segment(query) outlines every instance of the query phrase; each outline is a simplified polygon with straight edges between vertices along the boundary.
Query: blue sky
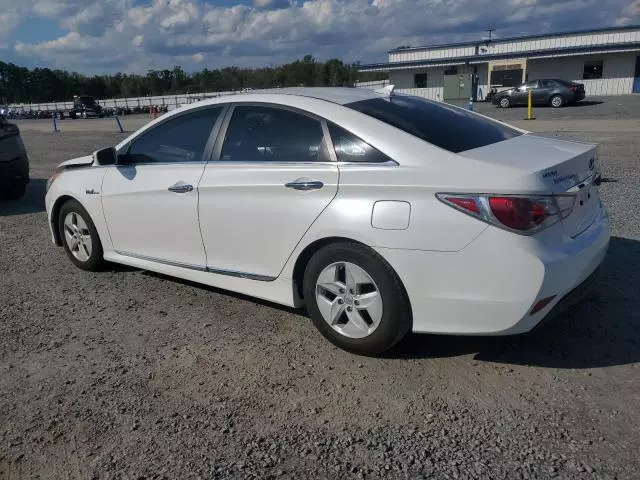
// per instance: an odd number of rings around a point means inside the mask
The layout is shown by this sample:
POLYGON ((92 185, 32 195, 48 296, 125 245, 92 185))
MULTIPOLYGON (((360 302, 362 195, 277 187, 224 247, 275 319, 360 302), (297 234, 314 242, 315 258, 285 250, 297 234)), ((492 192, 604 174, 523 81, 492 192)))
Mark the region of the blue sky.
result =
POLYGON ((240 2, 236 0, 0 0, 0 59, 30 67, 43 66, 93 73, 120 71, 136 72, 169 67, 180 63, 188 71, 226 66, 262 66, 287 62, 309 53, 321 59, 338 57, 346 61, 376 62, 386 60, 386 51, 400 45, 420 45, 481 38, 484 28, 491 26, 498 37, 640 23, 640 0, 244 0, 240 2))

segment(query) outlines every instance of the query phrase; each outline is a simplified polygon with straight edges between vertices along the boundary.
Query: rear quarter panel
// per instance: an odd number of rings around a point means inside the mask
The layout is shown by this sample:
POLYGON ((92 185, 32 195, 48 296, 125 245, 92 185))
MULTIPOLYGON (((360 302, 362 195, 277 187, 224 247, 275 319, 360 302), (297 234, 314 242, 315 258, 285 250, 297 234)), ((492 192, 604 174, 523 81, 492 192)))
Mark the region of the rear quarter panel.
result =
POLYGON ((336 197, 309 229, 295 249, 283 271, 284 276, 291 277, 296 260, 305 247, 316 241, 331 237, 347 238, 375 248, 382 248, 448 252, 460 251, 487 228, 486 224, 446 206, 434 196, 440 189, 433 186, 416 184, 416 177, 421 169, 415 167, 362 165, 340 165, 340 184, 336 197), (409 225, 406 229, 390 230, 372 227, 372 215, 374 206, 377 201, 395 201, 410 203, 409 225))

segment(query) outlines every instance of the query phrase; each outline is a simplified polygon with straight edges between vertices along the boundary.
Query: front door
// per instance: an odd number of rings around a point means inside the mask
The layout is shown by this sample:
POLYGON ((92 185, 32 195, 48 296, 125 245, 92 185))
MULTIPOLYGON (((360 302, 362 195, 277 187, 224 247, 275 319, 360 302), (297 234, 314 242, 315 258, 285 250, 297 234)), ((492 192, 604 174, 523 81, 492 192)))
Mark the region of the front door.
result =
POLYGON ((128 150, 118 158, 119 165, 109 168, 103 181, 102 190, 103 209, 109 233, 115 249, 118 253, 193 268, 206 268, 206 259, 198 222, 198 183, 203 173, 206 160, 212 149, 216 121, 223 107, 210 107, 172 117, 133 140, 128 150))
POLYGON ((552 81, 548 80, 540 80, 538 83, 537 88, 534 88, 532 92, 533 96, 532 100, 534 104, 539 105, 543 105, 548 103, 552 92, 554 87, 552 81))
POLYGON ((208 164, 199 185, 200 199, 199 215, 202 234, 207 256, 207 266, 214 272, 264 280, 272 279, 278 276, 300 239, 337 193, 339 173, 337 165, 330 159, 321 121, 303 113, 289 109, 264 105, 239 104, 232 110, 224 141, 220 140, 213 157, 219 159, 208 164))

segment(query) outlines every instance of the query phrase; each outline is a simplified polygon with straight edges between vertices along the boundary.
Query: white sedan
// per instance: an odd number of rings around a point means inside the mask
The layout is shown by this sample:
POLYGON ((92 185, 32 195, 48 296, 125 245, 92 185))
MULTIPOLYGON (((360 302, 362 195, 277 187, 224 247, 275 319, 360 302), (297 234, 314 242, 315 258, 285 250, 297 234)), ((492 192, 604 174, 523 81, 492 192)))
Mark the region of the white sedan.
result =
POLYGON ((376 354, 389 349, 409 331, 469 335, 503 335, 527 332, 582 292, 605 257, 610 237, 609 220, 598 194, 599 168, 596 145, 540 137, 453 106, 395 93, 391 87, 378 91, 349 88, 294 88, 221 97, 182 107, 153 121, 117 145, 61 164, 47 184, 46 207, 54 244, 63 246, 74 265, 86 270, 97 270, 108 260, 257 297, 292 307, 305 306, 318 330, 335 345, 357 353, 376 354))

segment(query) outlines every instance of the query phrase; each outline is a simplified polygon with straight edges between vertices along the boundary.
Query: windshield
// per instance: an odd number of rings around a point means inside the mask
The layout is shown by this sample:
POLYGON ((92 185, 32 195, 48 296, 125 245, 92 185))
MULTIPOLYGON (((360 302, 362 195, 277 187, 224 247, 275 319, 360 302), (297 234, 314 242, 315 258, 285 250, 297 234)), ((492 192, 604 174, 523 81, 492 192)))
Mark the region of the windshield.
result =
POLYGON ((474 114, 466 110, 443 103, 430 101, 419 97, 400 95, 396 95, 389 98, 378 98, 350 103, 345 106, 375 118, 439 147, 455 153, 477 148, 513 138, 522 134, 516 130, 496 122, 474 114))

